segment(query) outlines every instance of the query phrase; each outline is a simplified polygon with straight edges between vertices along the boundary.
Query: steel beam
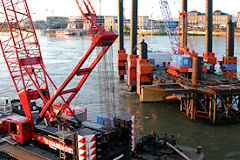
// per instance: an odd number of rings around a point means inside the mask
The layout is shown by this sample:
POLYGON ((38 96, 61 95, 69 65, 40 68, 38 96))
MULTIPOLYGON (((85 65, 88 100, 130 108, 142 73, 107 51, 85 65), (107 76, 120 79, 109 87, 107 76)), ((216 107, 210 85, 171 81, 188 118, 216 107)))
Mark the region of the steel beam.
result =
POLYGON ((197 84, 202 80, 202 64, 203 58, 201 57, 193 57, 192 73, 192 83, 196 85, 197 84))
POLYGON ((226 45, 227 43, 226 50, 226 56, 229 57, 234 57, 234 24, 230 21, 227 25, 227 41, 226 45))
POLYGON ((137 34, 138 22, 137 24, 138 20, 138 0, 132 0, 131 15, 131 21, 130 36, 131 40, 129 41, 131 41, 130 44, 131 42, 130 47, 130 54, 132 55, 136 55, 137 53, 137 34))
POLYGON ((118 0, 118 35, 119 33, 118 42, 118 49, 120 50, 124 50, 124 36, 123 32, 124 34, 124 28, 123 30, 124 26, 124 22, 123 24, 124 19, 123 8, 123 0, 118 0))
POLYGON ((140 43, 139 48, 139 59, 148 59, 148 45, 147 44, 144 40, 140 43))
POLYGON ((212 13, 213 5, 213 0, 206 0, 206 53, 212 53, 212 39, 213 23, 212 13))
MULTIPOLYGON (((137 55, 137 37, 138 19, 138 0, 132 0, 131 15, 131 19, 130 36, 130 55, 137 55)), ((136 63, 137 58, 133 56, 132 58, 134 58, 131 61, 129 56, 129 66, 133 66, 128 68, 128 84, 132 84, 130 85, 129 86, 129 91, 132 92, 136 91, 136 79, 137 71, 135 63, 136 63)))
POLYGON ((188 10, 187 9, 187 0, 182 0, 182 15, 183 13, 182 20, 182 46, 184 49, 187 45, 187 25, 188 27, 187 14, 188 10))

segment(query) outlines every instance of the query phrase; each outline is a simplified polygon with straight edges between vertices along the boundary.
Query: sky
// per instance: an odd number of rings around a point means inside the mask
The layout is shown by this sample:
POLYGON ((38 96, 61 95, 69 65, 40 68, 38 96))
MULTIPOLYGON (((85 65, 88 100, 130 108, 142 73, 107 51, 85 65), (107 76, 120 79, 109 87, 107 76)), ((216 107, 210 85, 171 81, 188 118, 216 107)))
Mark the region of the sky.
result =
MULTIPOLYGON (((74 0, 27 0, 28 5, 31 13, 34 20, 41 19, 45 20, 46 16, 80 16, 80 13, 74 0)), ((155 19, 161 19, 161 12, 159 6, 158 0, 138 0, 138 6, 139 8, 138 15, 143 16, 151 16, 155 19)), ((238 11, 240 13, 240 0, 213 0, 213 11, 218 9, 222 11, 236 16, 238 11)), ((117 15, 118 4, 118 0, 101 0, 102 4, 101 6, 102 10, 102 15, 117 15)), ((205 12, 205 0, 188 0, 188 11, 195 10, 202 11, 200 12, 205 12)), ((168 0, 173 17, 177 19, 181 6, 181 0, 168 0)), ((131 0, 124 0, 124 13, 127 18, 131 17, 130 16, 131 0)), ((98 15, 99 11, 99 0, 90 0, 98 15)), ((78 1, 81 2, 81 0, 78 1)))

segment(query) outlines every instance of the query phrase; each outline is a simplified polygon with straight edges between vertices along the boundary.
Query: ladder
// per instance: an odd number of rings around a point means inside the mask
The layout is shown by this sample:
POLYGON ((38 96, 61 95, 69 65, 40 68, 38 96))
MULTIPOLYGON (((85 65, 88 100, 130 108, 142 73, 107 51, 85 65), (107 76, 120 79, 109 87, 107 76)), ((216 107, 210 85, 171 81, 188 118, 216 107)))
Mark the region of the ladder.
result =
POLYGON ((65 160, 66 159, 65 146, 64 148, 65 144, 65 143, 64 139, 65 141, 64 134, 64 127, 58 126, 59 139, 58 139, 60 147, 59 152, 59 156, 61 160, 65 160))

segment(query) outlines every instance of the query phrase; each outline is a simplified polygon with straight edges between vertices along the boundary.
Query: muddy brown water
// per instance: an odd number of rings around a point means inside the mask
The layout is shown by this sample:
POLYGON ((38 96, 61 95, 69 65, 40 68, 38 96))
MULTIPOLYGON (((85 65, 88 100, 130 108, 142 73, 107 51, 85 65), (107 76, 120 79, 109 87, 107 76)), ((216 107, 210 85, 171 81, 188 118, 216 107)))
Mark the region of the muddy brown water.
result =
MULTIPOLYGON (((240 125, 219 125, 215 126, 204 123, 194 122, 191 121, 182 115, 179 111, 179 105, 177 102, 153 103, 147 103, 143 104, 138 102, 138 96, 134 93, 128 93, 126 83, 119 82, 116 73, 116 59, 117 41, 113 46, 112 51, 114 54, 113 59, 115 72, 113 81, 115 89, 115 105, 108 108, 110 112, 134 114, 136 117, 136 129, 137 133, 142 135, 154 130, 161 135, 165 133, 176 135, 178 144, 186 145, 192 147, 199 145, 203 146, 203 150, 206 156, 206 159, 213 160, 221 160, 225 159, 234 160, 240 159, 240 125)), ((58 87, 71 71, 81 56, 90 44, 90 37, 50 37, 48 38, 43 36, 39 37, 44 63, 49 74, 58 87)), ((88 119, 91 121, 96 121, 96 115, 101 112, 105 112, 107 109, 106 107, 101 107, 100 99, 106 95, 104 87, 98 87, 104 84, 98 82, 98 69, 95 69, 75 99, 72 104, 88 108, 88 119)), ((0 62, 0 97, 6 96, 12 98, 17 98, 16 92, 2 57, 1 55, 0 62)), ((170 49, 169 41, 167 36, 154 36, 153 39, 152 48, 158 50, 169 53, 170 49)), ((204 37, 193 36, 188 39, 190 48, 191 47, 200 53, 204 52, 205 41, 204 37)), ((225 54, 225 47, 226 45, 224 37, 215 37, 213 42, 214 46, 213 49, 218 58, 225 54)), ((235 43, 235 55, 240 56, 240 38, 236 38, 235 43)), ((125 37, 125 47, 129 54, 129 37, 125 37)), ((150 44, 150 37, 145 37, 147 42, 150 44)), ((53 87, 49 88, 53 91, 53 87)))

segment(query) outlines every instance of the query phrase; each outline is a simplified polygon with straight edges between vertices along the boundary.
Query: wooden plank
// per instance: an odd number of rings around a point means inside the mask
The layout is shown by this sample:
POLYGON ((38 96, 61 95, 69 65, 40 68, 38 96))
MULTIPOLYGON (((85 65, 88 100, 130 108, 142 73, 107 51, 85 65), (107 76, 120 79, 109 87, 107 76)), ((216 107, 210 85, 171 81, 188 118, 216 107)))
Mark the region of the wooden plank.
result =
POLYGON ((31 160, 29 159, 38 160, 47 160, 47 158, 44 158, 32 152, 16 146, 8 144, 7 144, 0 146, 0 151, 8 154, 13 157, 17 159, 24 160, 31 160))

